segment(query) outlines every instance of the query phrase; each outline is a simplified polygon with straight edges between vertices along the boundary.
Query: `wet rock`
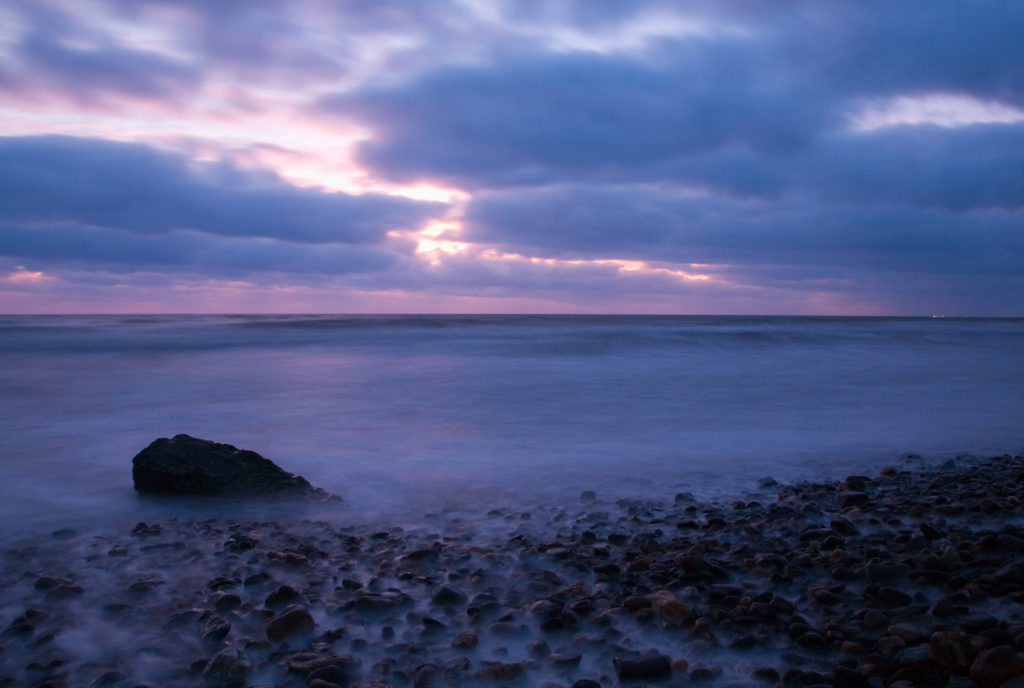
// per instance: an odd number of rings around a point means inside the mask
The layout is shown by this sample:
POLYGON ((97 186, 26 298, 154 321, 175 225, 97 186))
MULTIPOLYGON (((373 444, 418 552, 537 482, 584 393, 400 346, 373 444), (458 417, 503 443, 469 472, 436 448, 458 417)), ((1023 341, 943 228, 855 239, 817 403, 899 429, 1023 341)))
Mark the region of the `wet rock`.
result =
POLYGON ((586 503, 593 503, 596 499, 596 492, 589 490, 585 490, 581 493, 580 498, 581 502, 586 503))
POLYGON ((833 669, 833 673, 831 685, 835 688, 870 688, 870 683, 867 676, 866 676, 856 669, 842 665, 837 664, 833 669))
POLYGON ((281 585, 265 599, 265 607, 272 609, 277 609, 304 602, 302 595, 289 585, 281 585))
POLYGON ((572 684, 571 688, 601 688, 601 684, 597 681, 590 679, 580 679, 572 684))
POLYGON ((523 675, 525 670, 523 664, 519 662, 513 663, 495 663, 484 667, 474 672, 475 677, 482 680, 499 682, 500 681, 512 681, 517 679, 523 675))
POLYGON ((960 621, 960 625, 963 631, 971 634, 978 635, 987 630, 995 627, 998 623, 998 619, 990 615, 981 613, 977 613, 963 617, 960 621))
POLYGON ((866 503, 870 500, 870 495, 865 492, 855 491, 849 491, 838 494, 838 501, 841 508, 847 509, 859 506, 866 503))
POLYGON ((528 630, 525 625, 517 624, 510 622, 500 621, 494 623, 487 627, 487 634, 493 636, 509 638, 515 638, 522 637, 528 634, 528 630))
POLYGON ((233 647, 229 646, 217 653, 206 665, 202 672, 202 678, 209 684, 230 686, 239 685, 244 685, 246 678, 252 667, 252 663, 246 654, 233 647))
POLYGON ((537 641, 532 641, 527 645, 527 649, 531 657, 541 659, 548 656, 551 652, 550 648, 547 642, 542 640, 537 641))
POLYGON ((202 639, 205 643, 218 642, 227 636, 233 626, 225 619, 219 616, 214 615, 209 618, 204 625, 202 633, 202 639))
POLYGON ((245 578, 243 585, 246 587, 254 587, 262 585, 273 580, 269 574, 263 571, 260 571, 245 578))
POLYGON ((346 684, 340 684, 318 678, 309 680, 305 688, 344 688, 346 684))
POLYGON ((970 667, 970 678, 981 688, 995 688, 1007 680, 1019 674, 1024 673, 1024 667, 1014 648, 1003 645, 981 652, 970 667))
POLYGON ((901 638, 906 644, 911 645, 918 643, 922 637, 921 629, 909 623, 899 623, 888 626, 888 634, 901 638))
POLYGON ((1018 560, 1006 565, 994 572, 994 575, 998 582, 1005 583, 1024 584, 1024 560, 1018 560))
POLYGON ((669 600, 661 603, 656 606, 657 612, 659 617, 664 624, 668 626, 679 626, 684 625, 696 618, 696 609, 692 604, 677 600, 669 600))
POLYGON ((548 662, 557 667, 562 668, 574 667, 580 664, 582 657, 582 653, 553 653, 546 658, 548 662))
POLYGON ((468 599, 466 595, 457 589, 449 585, 441 585, 434 589, 431 596, 432 601, 436 604, 444 606, 455 606, 465 604, 468 599))
POLYGON ((941 666, 956 672, 966 674, 979 654, 988 647, 989 643, 985 638, 960 632, 937 632, 932 635, 929 642, 929 656, 932 661, 941 666))
POLYGON ((157 536, 162 533, 162 527, 157 524, 151 526, 146 524, 145 522, 139 522, 133 529, 131 532, 132 536, 143 538, 157 536))
POLYGON ((394 612, 413 603, 412 598, 402 593, 389 593, 383 594, 361 593, 357 598, 346 605, 358 612, 369 615, 380 615, 394 612))
POLYGON ((228 613, 237 609, 241 606, 242 600, 237 594, 229 593, 218 598, 215 603, 215 608, 218 613, 228 613))
POLYGON ((816 631, 810 630, 799 636, 796 640, 797 644, 808 649, 822 651, 827 649, 829 645, 828 640, 822 635, 816 631))
POLYGON ((247 535, 240 533, 235 533, 224 543, 223 548, 228 551, 241 552, 248 551, 254 549, 258 546, 259 542, 255 539, 247 535))
POLYGON ((627 657, 619 656, 614 657, 613 662, 619 680, 652 680, 662 678, 671 674, 671 661, 669 657, 659 654, 642 656, 631 656, 627 657))
POLYGON ((879 587, 877 598, 883 604, 890 607, 896 607, 909 605, 913 599, 911 595, 899 589, 887 586, 879 587))
POLYGON ((315 628, 315 622, 306 608, 300 605, 293 605, 269 621, 266 627, 266 636, 272 641, 279 641, 311 634, 315 628))
POLYGON ((302 651, 291 655, 287 661, 289 671, 302 675, 312 676, 313 673, 319 670, 331 667, 339 668, 346 672, 359 665, 358 657, 348 654, 336 654, 328 652, 302 651))
POLYGON ((255 497, 285 497, 324 500, 330 497, 328 493, 313 487, 302 477, 286 472, 271 461, 254 452, 223 444, 179 434, 172 438, 159 438, 136 455, 131 463, 135 490, 144 494, 255 497))
POLYGON ((320 667, 309 672, 307 679, 309 681, 308 686, 312 686, 313 682, 318 681, 343 688, 348 685, 349 681, 347 672, 341 665, 335 664, 320 667))
POLYGON ((479 636, 474 630, 468 630, 462 632, 455 636, 451 643, 451 646, 456 649, 467 650, 475 648, 479 641, 479 636))
POLYGON ((433 664, 428 664, 419 668, 416 673, 412 683, 413 688, 442 688, 444 685, 443 676, 440 668, 433 664))

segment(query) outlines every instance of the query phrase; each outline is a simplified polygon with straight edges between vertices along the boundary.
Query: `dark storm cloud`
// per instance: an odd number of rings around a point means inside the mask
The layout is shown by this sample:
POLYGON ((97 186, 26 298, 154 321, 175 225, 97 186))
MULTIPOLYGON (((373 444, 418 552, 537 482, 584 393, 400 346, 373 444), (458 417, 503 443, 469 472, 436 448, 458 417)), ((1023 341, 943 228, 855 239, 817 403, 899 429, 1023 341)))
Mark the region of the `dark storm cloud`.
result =
POLYGON ((600 55, 568 55, 535 57, 490 67, 469 67, 444 70, 408 86, 325 99, 319 106, 320 110, 364 119, 376 129, 377 137, 360 148, 361 160, 371 168, 394 179, 441 178, 466 187, 544 183, 574 174, 645 174, 645 169, 680 157, 734 145, 762 153, 798 150, 835 117, 818 101, 804 96, 800 82, 766 85, 757 77, 755 56, 713 43, 700 42, 689 50, 686 69, 600 55))
MULTIPOLYGON (((632 181, 674 181, 708 189, 725 196, 777 198, 792 194, 838 203, 880 203, 939 208, 957 211, 991 207, 1018 208, 1024 205, 1024 123, 975 125, 952 128, 929 125, 888 127, 870 131, 846 131, 823 134, 814 146, 779 158, 761 155, 747 149, 732 147, 669 161, 638 172, 632 181)), ((593 176, 594 182, 631 181, 626 175, 593 176)))
POLYGON ((794 277, 807 266, 811 271, 846 266, 854 273, 883 270, 952 274, 977 272, 1024 275, 1024 238, 1018 213, 999 209, 957 213, 889 205, 875 206, 824 204, 801 200, 775 201, 724 199, 710 196, 684 195, 651 187, 579 186, 480 194, 466 212, 466 239, 534 255, 573 259, 593 257, 733 265, 737 273, 757 265, 780 265, 794 267, 794 277))
POLYGON ((0 139, 0 186, 6 190, 0 197, 0 220, 25 224, 68 222, 143 233, 158 233, 181 229, 226 236, 275 238, 291 242, 371 244, 381 242, 389 230, 413 227, 443 211, 443 205, 377 194, 357 196, 297 188, 267 174, 260 176, 226 165, 200 167, 190 166, 185 158, 138 144, 66 137, 21 137, 0 139))
POLYGON ((225 237, 190 231, 175 231, 157 235, 142 235, 122 230, 62 223, 50 225, 21 226, 0 222, 0 255, 31 261, 34 266, 50 269, 54 266, 92 266, 114 271, 130 272, 152 270, 201 273, 206 276, 229 277, 245 276, 259 272, 291 273, 300 281, 304 275, 340 275, 385 269, 395 261, 395 255, 381 248, 338 244, 301 244, 266 238, 225 237))
MULTIPOLYGON (((416 81, 327 97, 317 104, 318 111, 363 121, 375 128, 375 138, 361 146, 361 161, 392 180, 439 179, 468 188, 493 188, 596 178, 644 181, 680 168, 700 166, 703 156, 718 152, 751 158, 759 166, 784 167, 792 155, 813 149, 822 136, 847 128, 849 117, 874 99, 934 92, 952 92, 1013 103, 1024 98, 1024 46, 1013 27, 1024 25, 1024 6, 1001 3, 903 3, 881 10, 871 3, 800 3, 747 16, 718 11, 720 19, 741 21, 736 32, 652 42, 645 51, 598 53, 517 52, 478 65, 440 68, 416 81)), ((719 179, 724 186, 773 185, 770 170, 760 182, 737 169, 738 180, 719 179)), ((721 177, 725 170, 713 160, 707 175, 721 177)))

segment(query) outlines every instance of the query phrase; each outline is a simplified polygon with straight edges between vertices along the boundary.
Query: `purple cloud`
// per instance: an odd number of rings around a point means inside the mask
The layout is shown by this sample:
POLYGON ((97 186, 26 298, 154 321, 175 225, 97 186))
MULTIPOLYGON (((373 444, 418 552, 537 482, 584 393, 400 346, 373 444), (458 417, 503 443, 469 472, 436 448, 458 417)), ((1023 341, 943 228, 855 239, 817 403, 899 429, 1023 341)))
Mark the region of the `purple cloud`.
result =
POLYGON ((389 230, 413 228, 444 211, 444 204, 422 202, 380 194, 352 195, 297 188, 266 172, 260 175, 225 164, 195 167, 184 157, 137 144, 65 137, 0 138, 0 185, 9 191, 0 197, 0 220, 29 224, 64 222, 85 224, 140 233, 156 233, 189 230, 225 236, 274 238, 292 242, 370 244, 383 242, 389 230))

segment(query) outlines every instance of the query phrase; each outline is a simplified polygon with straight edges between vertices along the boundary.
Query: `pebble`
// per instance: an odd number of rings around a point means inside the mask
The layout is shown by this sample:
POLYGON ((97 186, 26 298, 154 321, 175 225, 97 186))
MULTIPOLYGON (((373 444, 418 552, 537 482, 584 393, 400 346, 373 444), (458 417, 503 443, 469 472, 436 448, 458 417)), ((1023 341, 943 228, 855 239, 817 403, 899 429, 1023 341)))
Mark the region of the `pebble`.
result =
POLYGON ((268 639, 272 641, 280 641, 312 633, 315 627, 314 620, 306 608, 300 605, 294 605, 287 608, 280 614, 272 618, 266 626, 266 634, 268 639))
POLYGON ((619 680, 650 680, 659 679, 671 674, 672 664, 669 657, 659 654, 643 656, 632 656, 628 657, 618 656, 614 657, 613 662, 619 680))
POLYGON ((1015 648, 1003 645, 981 652, 971 665, 969 676, 980 688, 995 688, 1014 676, 1024 673, 1024 668, 1015 648))
POLYGON ((479 637, 475 631, 471 630, 467 630, 459 633, 451 642, 451 646, 456 649, 468 650, 476 647, 479 642, 479 637))
POLYGON ((229 646, 217 653, 205 666, 202 671, 202 677, 206 682, 220 685, 225 684, 236 684, 244 682, 252 667, 252 663, 246 654, 233 647, 229 646))

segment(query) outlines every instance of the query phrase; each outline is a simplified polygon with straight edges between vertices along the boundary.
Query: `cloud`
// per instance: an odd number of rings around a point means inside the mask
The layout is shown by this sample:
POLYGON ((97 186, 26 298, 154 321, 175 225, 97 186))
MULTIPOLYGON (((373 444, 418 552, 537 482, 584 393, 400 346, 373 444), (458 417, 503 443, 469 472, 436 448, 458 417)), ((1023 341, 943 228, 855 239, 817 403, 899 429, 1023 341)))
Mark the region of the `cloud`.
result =
POLYGON ((881 271, 904 271, 933 274, 993 274, 1024 275, 1024 235, 1020 234, 1020 213, 995 209, 960 214, 890 205, 876 206, 825 204, 804 200, 738 200, 705 195, 684 194, 648 186, 569 186, 479 194, 466 209, 464 240, 495 245, 509 251, 568 259, 605 258, 732 265, 737 273, 745 266, 789 266, 794 277, 804 269, 842 271, 861 275, 881 271))
POLYGON ((189 230, 222 236, 272 238, 290 242, 371 244, 385 241, 387 231, 414 227, 444 211, 444 205, 378 194, 356 196, 294 187, 267 172, 261 175, 225 164, 196 166, 181 156, 138 144, 66 137, 0 137, 0 185, 8 191, 0 197, 0 219, 26 224, 68 222, 147 234, 189 230))
MULTIPOLYGON (((957 3, 900 3, 881 12, 869 5, 835 1, 760 10, 750 3, 696 5, 689 15, 736 30, 654 38, 641 49, 626 51, 579 50, 555 51, 539 42, 529 47, 518 45, 466 65, 438 64, 419 78, 373 85, 320 98, 312 108, 316 113, 369 125, 375 134, 359 148, 359 161, 394 183, 432 179, 474 190, 595 180, 603 182, 683 181, 752 193, 774 193, 790 184, 790 165, 809 166, 805 179, 812 179, 852 120, 869 102, 908 95, 956 93, 994 104, 1019 102, 1024 92, 1024 48, 1016 36, 1011 17, 1024 22, 1024 8, 989 1, 968 7, 957 3)), ((585 10, 573 4, 577 27, 596 29, 621 18, 617 11, 585 10)), ((528 3, 512 15, 531 22, 553 21, 543 9, 528 3)), ((668 12, 665 3, 646 3, 631 18, 653 11, 668 12)), ((904 149, 930 145, 906 130, 904 149)), ((902 136, 891 133, 866 142, 881 146, 902 136)))
POLYGON ((275 239, 225 237, 190 231, 174 231, 157 235, 141 235, 122 230, 60 223, 51 225, 23 226, 0 224, 0 255, 31 261, 33 265, 47 267, 67 265, 98 268, 116 272, 155 270, 225 277, 247 276, 259 272, 278 273, 277 279, 301 283, 307 276, 340 275, 385 269, 396 261, 393 252, 382 248, 336 244, 298 244, 275 239))
POLYGON ((172 97, 177 98, 196 91, 200 82, 200 71, 194 67, 150 52, 122 48, 115 46, 79 47, 66 45, 49 40, 46 36, 36 35, 28 38, 21 45, 17 55, 23 63, 22 71, 32 76, 21 83, 32 89, 55 89, 84 102, 94 102, 102 95, 116 94, 154 100, 172 97))
POLYGON ((88 274, 89 265, 131 281, 134 271, 292 285, 306 280, 341 290, 417 295, 422 305, 433 295, 522 299, 587 307, 662 298, 666 310, 762 311, 775 306, 792 312, 930 310, 929 297, 977 312, 1021 312, 1024 124, 1024 44, 1018 37, 1024 6, 996 0, 915 0, 884 5, 838 0, 792 3, 644 0, 629 3, 460 0, 283 4, 269 0, 88 0, 86 5, 50 0, 0 9, 0 85, 11 104, 0 110, 0 157, 0 253, 24 267, 9 283, 28 289, 35 273, 88 274), (452 205, 424 203, 392 195, 328 193, 287 183, 283 178, 410 194, 413 182, 454 200, 452 205), (459 254, 415 253, 416 230, 432 219, 445 220, 459 254), (19 137, 29 131, 74 131, 97 138, 19 137), (251 165, 196 162, 229 150, 251 165), (707 284, 685 281, 691 263, 706 263, 707 284), (106 139, 155 141, 158 147, 106 139))
POLYGON ((765 86, 753 68, 757 57, 714 42, 697 41, 687 55, 676 55, 686 69, 603 55, 549 55, 519 59, 505 64, 445 69, 407 86, 328 97, 317 105, 319 111, 370 122, 376 137, 360 146, 360 160, 376 172, 396 181, 439 178, 466 188, 541 183, 578 174, 628 175, 677 158, 734 145, 757 151, 791 151, 807 144, 814 134, 829 125, 831 114, 812 99, 801 98, 799 83, 765 86))

